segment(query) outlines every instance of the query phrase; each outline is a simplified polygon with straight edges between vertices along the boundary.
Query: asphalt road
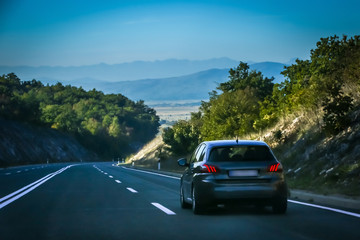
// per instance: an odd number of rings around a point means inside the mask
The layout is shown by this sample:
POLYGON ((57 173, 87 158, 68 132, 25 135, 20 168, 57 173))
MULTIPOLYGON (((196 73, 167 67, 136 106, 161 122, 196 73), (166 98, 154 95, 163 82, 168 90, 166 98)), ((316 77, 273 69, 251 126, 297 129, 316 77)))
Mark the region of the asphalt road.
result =
POLYGON ((0 239, 158 239, 269 239, 327 239, 360 239, 360 216, 353 216, 289 202, 288 212, 284 215, 274 215, 270 209, 260 210, 252 207, 220 208, 205 215, 193 215, 192 211, 181 209, 179 203, 179 179, 141 172, 136 170, 113 166, 109 163, 93 163, 77 165, 64 164, 29 166, 5 169, 0 169, 0 239))

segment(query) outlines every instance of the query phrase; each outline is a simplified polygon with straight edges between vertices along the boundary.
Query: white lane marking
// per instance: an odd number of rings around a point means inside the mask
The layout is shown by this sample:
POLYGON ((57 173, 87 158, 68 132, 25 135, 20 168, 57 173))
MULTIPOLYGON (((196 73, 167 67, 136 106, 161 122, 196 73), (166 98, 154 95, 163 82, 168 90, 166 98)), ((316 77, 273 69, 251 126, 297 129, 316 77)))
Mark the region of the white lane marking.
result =
MULTIPOLYGON (((360 218, 360 214, 350 212, 342 210, 331 208, 323 206, 312 204, 305 203, 297 201, 291 200, 287 200, 290 202, 297 204, 305 205, 306 206, 318 208, 326 210, 340 213, 356 217, 360 218)), ((141 172, 156 175, 170 178, 177 179, 181 179, 178 177, 170 176, 162 174, 151 172, 135 169, 124 167, 122 166, 123 170, 124 169, 141 172)))
POLYGON ((28 169, 25 169, 25 171, 28 171, 28 169))
POLYGON ((35 170, 35 168, 32 168, 32 170, 35 170))
POLYGON ((307 206, 317 208, 322 209, 339 213, 352 216, 359 218, 360 218, 360 214, 355 213, 338 209, 327 207, 319 205, 307 203, 291 200, 289 200, 287 201, 293 203, 307 206))
POLYGON ((137 193, 137 191, 133 189, 128 187, 127 190, 131 191, 129 192, 137 193))
POLYGON ((109 173, 104 172, 105 176, 106 175, 109 173))
POLYGON ((151 203, 151 204, 159 209, 169 215, 176 215, 176 213, 165 207, 158 203, 151 203))
POLYGON ((109 178, 113 178, 113 176, 109 175, 109 178))
POLYGON ((120 183, 122 182, 118 180, 114 180, 116 181, 115 182, 120 183))
POLYGON ((17 171, 16 173, 21 173, 21 171, 17 171))
POLYGON ((124 167, 121 167, 128 170, 129 170, 141 172, 155 175, 160 176, 166 177, 179 180, 182 178, 178 177, 170 176, 162 174, 151 172, 141 170, 128 168, 124 167))
POLYGON ((70 165, 68 166, 63 168, 57 171, 47 175, 44 177, 20 189, 0 199, 0 209, 11 203, 16 200, 30 192, 36 188, 50 179, 66 170, 75 165, 70 165))
POLYGON ((5 175, 11 175, 11 173, 5 173, 5 175))

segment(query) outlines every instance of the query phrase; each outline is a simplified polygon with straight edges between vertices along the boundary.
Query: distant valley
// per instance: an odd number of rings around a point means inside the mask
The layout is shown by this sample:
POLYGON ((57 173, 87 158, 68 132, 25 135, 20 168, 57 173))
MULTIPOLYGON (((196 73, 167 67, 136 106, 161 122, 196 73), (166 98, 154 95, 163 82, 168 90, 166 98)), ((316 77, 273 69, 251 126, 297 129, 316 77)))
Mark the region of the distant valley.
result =
MULTIPOLYGON (((82 86, 85 90, 96 89, 108 93, 120 93, 134 100, 144 100, 148 102, 174 102, 186 100, 203 100, 208 99, 208 92, 215 90, 217 85, 228 80, 228 72, 230 68, 234 68, 240 63, 238 61, 226 58, 220 58, 201 61, 179 60, 169 60, 150 62, 138 62, 118 64, 113 65, 101 64, 88 66, 68 67, 51 67, 47 66, 37 67, 17 66, 19 67, 0 66, 0 74, 5 74, 13 72, 22 80, 30 80, 35 79, 50 85, 60 82, 65 85, 82 86)), ((284 80, 283 76, 280 74, 286 64, 273 62, 250 63, 251 69, 255 69, 262 72, 267 77, 274 77, 276 82, 280 82, 284 80)))

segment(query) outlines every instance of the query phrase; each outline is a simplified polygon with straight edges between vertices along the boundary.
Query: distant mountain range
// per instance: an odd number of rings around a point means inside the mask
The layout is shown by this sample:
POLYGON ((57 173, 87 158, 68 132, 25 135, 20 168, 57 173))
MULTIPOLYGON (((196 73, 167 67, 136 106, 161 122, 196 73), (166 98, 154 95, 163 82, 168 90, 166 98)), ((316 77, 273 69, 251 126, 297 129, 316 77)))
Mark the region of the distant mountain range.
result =
POLYGON ((76 79, 91 78, 109 82, 127 81, 143 79, 164 78, 174 77, 186 75, 214 68, 229 68, 237 66, 240 62, 227 58, 214 58, 216 59, 202 60, 185 60, 171 59, 159 61, 138 61, 127 63, 115 64, 111 65, 102 63, 101 64, 81 66, 42 66, 38 67, 20 66, 0 66, 0 73, 15 72, 22 80, 43 79, 48 79, 61 82, 66 81, 72 81, 76 79))
MULTIPOLYGON (((30 80, 35 79, 41 81, 45 84, 55 84, 59 81, 65 85, 81 86, 87 90, 95 88, 106 93, 120 93, 134 100, 157 101, 169 101, 203 99, 208 99, 208 93, 215 89, 218 84, 228 80, 229 69, 238 66, 239 61, 226 58, 213 59, 200 61, 180 60, 173 59, 160 61, 148 62, 141 61, 111 65, 105 64, 101 64, 85 66, 56 67, 44 66, 39 67, 19 66, 0 66, 0 74, 5 74, 13 72, 22 80, 30 80)), ((275 77, 275 82, 281 82, 285 78, 280 74, 286 64, 273 62, 250 63, 250 68, 260 71, 267 77, 275 77)))
POLYGON ((211 70, 204 71, 189 75, 171 78, 153 79, 149 79, 134 81, 127 81, 108 84, 106 87, 104 84, 104 92, 120 92, 131 99, 143 99, 149 101, 155 101, 170 100, 174 101, 179 100, 200 100, 208 98, 208 92, 215 90, 217 83, 226 81, 228 76, 228 69, 209 69, 211 70))

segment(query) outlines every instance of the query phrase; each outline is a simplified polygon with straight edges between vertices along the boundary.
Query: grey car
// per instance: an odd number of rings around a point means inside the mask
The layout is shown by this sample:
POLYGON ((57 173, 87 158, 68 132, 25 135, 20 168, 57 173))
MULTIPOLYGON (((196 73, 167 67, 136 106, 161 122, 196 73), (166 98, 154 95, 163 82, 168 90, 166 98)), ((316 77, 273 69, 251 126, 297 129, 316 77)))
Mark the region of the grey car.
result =
POLYGON ((223 140, 219 141, 209 141, 201 143, 196 149, 189 160, 183 158, 178 160, 178 165, 187 167, 181 178, 180 193, 180 202, 182 208, 191 208, 195 214, 201 213, 209 208, 218 204, 237 203, 241 203, 252 204, 262 206, 270 205, 275 213, 285 213, 287 209, 287 201, 288 191, 281 164, 276 158, 267 144, 261 141, 229 140, 223 140))

